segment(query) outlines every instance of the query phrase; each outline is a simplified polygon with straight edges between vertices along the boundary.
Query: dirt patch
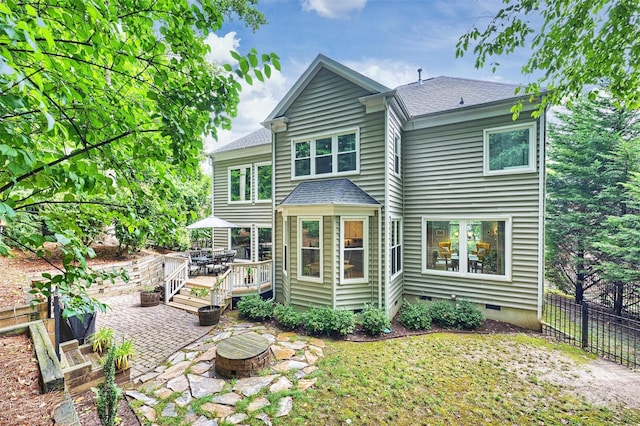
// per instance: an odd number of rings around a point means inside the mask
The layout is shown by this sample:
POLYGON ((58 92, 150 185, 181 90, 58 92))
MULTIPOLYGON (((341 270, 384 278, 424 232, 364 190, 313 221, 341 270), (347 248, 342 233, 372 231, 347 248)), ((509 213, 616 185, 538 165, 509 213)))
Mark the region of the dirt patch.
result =
MULTIPOLYGON (((87 391, 74 398, 74 403, 80 422, 81 426, 101 426, 96 407, 96 394, 92 391, 87 391)), ((137 426, 141 424, 139 420, 129 405, 127 400, 123 395, 119 402, 117 418, 120 418, 120 425, 129 426, 137 426)))

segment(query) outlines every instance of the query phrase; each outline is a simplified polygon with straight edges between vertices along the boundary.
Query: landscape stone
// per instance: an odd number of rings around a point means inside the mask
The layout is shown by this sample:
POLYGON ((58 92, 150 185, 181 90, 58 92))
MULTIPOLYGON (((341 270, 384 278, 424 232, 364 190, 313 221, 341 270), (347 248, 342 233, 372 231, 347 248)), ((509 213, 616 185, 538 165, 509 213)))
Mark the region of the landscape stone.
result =
POLYGON ((147 405, 152 407, 156 405, 159 401, 155 399, 150 397, 138 391, 134 390, 126 390, 126 395, 131 397, 142 402, 147 405))
POLYGON ((258 377, 254 377, 239 379, 236 384, 233 390, 241 392, 244 396, 251 396, 256 394, 263 388, 268 385, 277 377, 280 375, 268 375, 270 376, 258 377))
POLYGON ((200 416, 192 425, 193 426, 218 426, 218 424, 216 420, 211 420, 204 416, 200 416))
POLYGON ((304 362, 292 360, 288 360, 277 364, 273 367, 274 370, 280 372, 296 371, 304 368, 308 366, 308 364, 304 362))
POLYGON ((209 371, 212 367, 210 363, 206 362, 199 362, 199 363, 192 365, 190 369, 191 373, 196 374, 203 374, 209 371))
POLYGON ((289 414, 293 407, 293 399, 290 395, 281 399, 278 404, 278 409, 275 415, 275 417, 281 417, 286 416, 289 414))
POLYGON ((173 392, 173 391, 165 387, 163 387, 158 389, 153 393, 159 398, 164 399, 169 397, 173 392))
POLYGON ((189 390, 185 390, 180 397, 178 397, 175 401, 176 404, 181 407, 184 407, 191 403, 193 399, 189 390))
POLYGON ((277 336, 277 340, 280 342, 288 342, 291 338, 296 337, 297 337, 296 333, 292 332, 283 332, 285 333, 281 333, 277 336))
POLYGON ((302 379, 298 381, 297 386, 298 390, 303 391, 307 390, 310 387, 314 386, 317 380, 317 376, 316 378, 310 379, 302 379))
POLYGON ((159 374, 158 372, 152 371, 137 377, 134 379, 134 383, 136 384, 148 382, 150 380, 156 378, 159 374))
POLYGON ((201 409, 208 412, 212 413, 214 416, 223 418, 226 417, 234 412, 234 408, 226 405, 217 404, 213 403, 205 403, 201 405, 201 409))
POLYGON ((272 426, 271 420, 270 420, 269 416, 265 413, 258 413, 260 414, 256 415, 256 418, 260 420, 267 426, 272 426))
POLYGON ((208 361, 212 361, 216 356, 216 346, 213 346, 206 351, 199 355, 194 361, 197 362, 208 361))
POLYGON ((270 386, 270 392, 274 393, 277 392, 285 390, 291 389, 293 385, 289 379, 283 376, 279 378, 278 379, 278 380, 270 386))
POLYGON ((271 348, 273 354, 276 360, 281 360, 288 359, 295 355, 295 351, 292 349, 283 347, 279 345, 273 345, 271 348))
POLYGON ((144 417, 150 421, 155 421, 157 416, 155 410, 151 407, 147 405, 144 405, 140 407, 140 411, 144 417))
POLYGON ((248 418, 247 414, 243 413, 235 413, 225 418, 225 423, 236 424, 238 424, 242 422, 248 418))
POLYGON ((174 403, 170 403, 169 402, 162 412, 162 417, 176 417, 179 415, 178 414, 175 410, 175 405, 174 403))
POLYGON ((308 375, 317 370, 317 366, 309 366, 305 368, 296 372, 294 376, 295 379, 300 379, 307 376, 308 375))
POLYGON ((167 369, 161 374, 158 377, 158 379, 167 380, 172 379, 184 373, 185 370, 191 365, 191 361, 186 360, 174 365, 167 369))
POLYGON ((269 344, 271 344, 275 343, 276 339, 276 337, 272 334, 268 333, 264 333, 260 335, 268 340, 269 344))
POLYGON ((167 361, 171 364, 173 365, 186 360, 186 353, 181 351, 176 353, 170 357, 169 357, 167 361))
POLYGON ((320 339, 312 337, 313 338, 309 338, 308 340, 310 344, 319 348, 325 348, 326 346, 324 341, 320 339))
POLYGON ((189 352, 185 354, 185 359, 188 360, 193 361, 196 357, 198 354, 198 352, 194 351, 193 352, 189 352))
POLYGON ((194 398, 198 398, 213 394, 219 392, 223 389, 225 382, 223 379, 218 379, 200 376, 200 375, 189 374, 188 377, 189 383, 191 387, 191 393, 194 398))
POLYGON ((280 342, 281 345, 288 348, 295 350, 295 351, 303 349, 307 346, 307 343, 303 341, 299 341, 291 342, 280 342))
POLYGON ((231 332, 220 332, 212 337, 212 340, 217 343, 218 342, 227 338, 231 337, 231 332))
POLYGON ((308 364, 312 364, 311 365, 316 363, 318 359, 319 358, 310 351, 308 350, 306 351, 305 352, 305 357, 308 364))
POLYGON ((247 407, 247 411, 251 412, 255 411, 270 405, 270 403, 268 399, 263 397, 253 400, 247 407))
POLYGON ((175 392, 182 392, 188 389, 189 388, 189 384, 185 376, 181 374, 181 376, 175 378, 168 381, 166 385, 167 387, 175 392))
POLYGON ((323 349, 315 345, 310 345, 308 348, 311 352, 320 357, 324 356, 323 355, 323 349))
POLYGON ((214 396, 212 399, 212 402, 215 403, 233 406, 235 406, 242 398, 240 395, 234 392, 228 392, 228 393, 221 395, 214 396))

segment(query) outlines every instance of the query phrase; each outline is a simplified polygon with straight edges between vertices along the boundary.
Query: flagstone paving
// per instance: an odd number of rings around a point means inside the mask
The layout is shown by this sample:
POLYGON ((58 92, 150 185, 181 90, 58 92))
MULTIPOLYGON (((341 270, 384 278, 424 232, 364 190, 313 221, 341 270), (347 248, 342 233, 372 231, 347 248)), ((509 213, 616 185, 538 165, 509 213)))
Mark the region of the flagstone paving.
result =
POLYGON ((270 425, 274 417, 288 416, 294 404, 293 393, 306 390, 315 385, 317 378, 312 375, 317 370, 316 363, 323 355, 324 341, 268 328, 260 324, 240 323, 214 329, 169 357, 166 363, 134 379, 134 388, 125 391, 134 408, 142 424, 158 424, 170 419, 180 422, 175 424, 198 426, 216 426, 220 424, 240 424, 248 422, 270 425), (269 341, 274 360, 270 368, 265 369, 259 376, 231 380, 217 375, 214 366, 216 345, 226 338, 248 332, 257 332, 269 341))

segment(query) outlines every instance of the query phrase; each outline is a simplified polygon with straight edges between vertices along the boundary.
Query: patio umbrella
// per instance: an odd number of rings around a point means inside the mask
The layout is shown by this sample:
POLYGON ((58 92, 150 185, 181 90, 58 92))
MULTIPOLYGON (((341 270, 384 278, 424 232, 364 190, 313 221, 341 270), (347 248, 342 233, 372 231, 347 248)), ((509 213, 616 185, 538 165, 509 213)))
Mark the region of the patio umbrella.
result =
POLYGON ((222 219, 215 216, 210 216, 206 218, 187 226, 187 229, 212 228, 231 228, 238 226, 234 224, 222 219))

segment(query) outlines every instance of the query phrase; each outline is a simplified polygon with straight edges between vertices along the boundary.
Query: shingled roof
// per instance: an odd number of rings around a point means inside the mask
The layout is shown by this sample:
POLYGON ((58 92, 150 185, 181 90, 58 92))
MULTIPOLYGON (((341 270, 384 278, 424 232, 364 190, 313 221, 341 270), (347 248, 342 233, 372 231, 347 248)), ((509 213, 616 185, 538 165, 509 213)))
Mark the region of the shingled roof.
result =
POLYGON ((396 89, 397 94, 404 104, 411 117, 451 110, 515 98, 514 92, 518 85, 451 77, 440 76, 401 86, 396 89))
POLYGON ((271 131, 268 129, 263 127, 226 145, 212 151, 210 154, 213 155, 224 152, 248 148, 270 144, 271 142, 271 131))
POLYGON ((298 184, 286 198, 282 201, 281 206, 322 205, 381 205, 376 200, 348 179, 343 178, 339 179, 335 179, 311 181, 305 181, 298 184))

